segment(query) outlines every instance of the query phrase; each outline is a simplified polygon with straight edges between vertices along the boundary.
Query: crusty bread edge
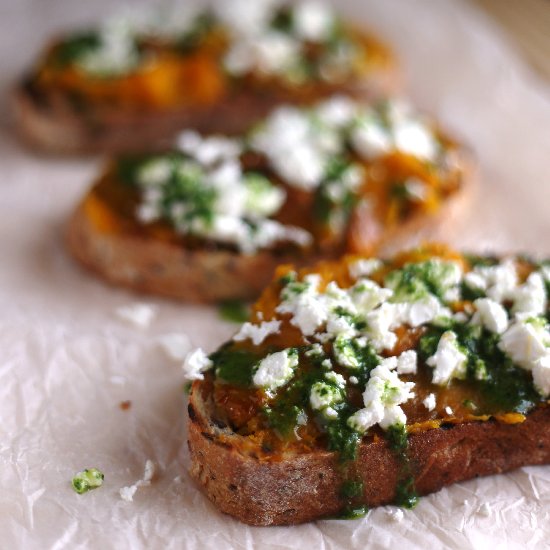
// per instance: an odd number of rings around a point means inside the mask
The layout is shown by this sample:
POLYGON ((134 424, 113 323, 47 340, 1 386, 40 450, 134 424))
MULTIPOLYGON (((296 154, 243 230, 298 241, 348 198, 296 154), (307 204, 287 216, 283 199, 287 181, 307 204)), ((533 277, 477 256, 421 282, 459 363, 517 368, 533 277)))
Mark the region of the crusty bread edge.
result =
POLYGON ((295 256, 280 256, 267 251, 248 255, 225 249, 209 249, 189 250, 178 244, 127 232, 103 231, 97 227, 89 217, 82 202, 77 208, 69 220, 65 232, 67 249, 87 269, 94 272, 113 285, 126 287, 139 292, 157 295, 195 303, 209 303, 239 299, 246 300, 256 298, 271 279, 276 267, 281 263, 286 263, 297 260, 295 256))
MULTIPOLYGON (((258 448, 250 447, 244 438, 216 425, 212 420, 208 405, 201 397, 201 382, 194 382, 189 401, 188 445, 191 459, 190 474, 214 505, 222 511, 250 525, 282 525, 297 524, 327 517, 333 517, 341 513, 345 504, 340 495, 343 469, 336 453, 318 450, 303 454, 280 457, 272 456, 258 448)), ((408 454, 418 495, 425 495, 457 482, 483 476, 506 472, 525 465, 545 464, 550 462, 550 408, 542 406, 531 412, 523 423, 507 424, 494 420, 452 424, 409 435, 408 454)), ((393 503, 399 476, 400 463, 385 441, 379 440, 361 443, 356 461, 349 465, 356 479, 362 479, 364 486, 363 503, 370 507, 393 503)))
POLYGON ((401 75, 395 63, 391 61, 387 67, 378 69, 370 78, 339 86, 328 86, 320 89, 310 98, 304 98, 289 92, 267 95, 249 92, 234 94, 212 105, 198 106, 162 111, 145 111, 133 112, 122 109, 90 109, 85 112, 79 112, 59 98, 49 102, 43 98, 37 98, 31 90, 28 78, 24 79, 13 89, 12 96, 13 111, 17 129, 22 141, 32 149, 43 153, 69 155, 107 153, 113 154, 163 150, 170 146, 179 132, 186 128, 192 128, 204 133, 238 134, 249 129, 251 125, 267 115, 275 107, 282 104, 312 104, 336 94, 349 95, 359 100, 367 100, 396 93, 401 89, 401 75))

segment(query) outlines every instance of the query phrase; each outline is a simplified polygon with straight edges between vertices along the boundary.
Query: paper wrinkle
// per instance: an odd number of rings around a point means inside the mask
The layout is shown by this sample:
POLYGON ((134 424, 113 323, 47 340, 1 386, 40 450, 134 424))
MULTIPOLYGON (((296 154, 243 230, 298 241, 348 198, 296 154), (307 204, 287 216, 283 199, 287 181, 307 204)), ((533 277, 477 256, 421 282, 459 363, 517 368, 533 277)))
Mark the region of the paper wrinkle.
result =
MULTIPOLYGON (((401 522, 392 521, 387 508, 373 509, 364 519, 352 521, 325 520, 289 528, 250 528, 218 512, 191 480, 187 472, 189 461, 185 439, 186 422, 183 377, 178 360, 169 359, 158 344, 166 334, 184 334, 192 345, 211 351, 233 334, 236 327, 220 320, 215 309, 146 298, 158 313, 143 330, 121 323, 112 311, 142 301, 143 297, 106 286, 71 262, 62 245, 63 224, 103 161, 45 158, 23 151, 3 125, 0 129, 0 233, 3 237, 0 276, 0 540, 5 548, 133 548, 242 549, 318 548, 322 549, 407 548, 531 548, 544 546, 550 534, 550 467, 525 467, 509 474, 465 482, 421 499, 416 510, 405 510, 401 522), (102 488, 77 496, 69 484, 74 474, 87 467, 98 467, 106 476, 102 488), (121 500, 117 490, 136 482, 147 459, 154 460, 159 472, 151 484, 130 503, 121 500), (122 401, 131 401, 129 410, 119 408, 122 401)), ((549 255, 547 206, 550 202, 550 133, 550 94, 528 71, 487 20, 464 2, 341 0, 342 9, 384 34, 399 52, 414 99, 467 141, 479 163, 480 184, 470 210, 447 237, 452 243, 478 251, 524 250, 549 255)), ((4 93, 56 27, 95 20, 108 0, 84 4, 50 0, 47 19, 36 3, 0 0, 4 15, 0 49, 11 52, 0 77, 4 93)), ((183 339, 176 346, 176 356, 185 344, 183 339)))

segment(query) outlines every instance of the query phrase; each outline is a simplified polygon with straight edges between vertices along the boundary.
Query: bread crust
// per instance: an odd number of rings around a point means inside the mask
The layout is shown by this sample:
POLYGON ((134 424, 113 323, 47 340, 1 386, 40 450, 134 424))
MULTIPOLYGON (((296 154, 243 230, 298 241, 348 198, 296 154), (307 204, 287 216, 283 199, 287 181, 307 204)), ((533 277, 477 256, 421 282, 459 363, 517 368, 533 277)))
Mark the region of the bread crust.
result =
POLYGON ((230 94, 215 104, 158 111, 132 111, 110 107, 89 107, 85 110, 75 107, 67 99, 54 94, 46 95, 42 90, 36 89, 29 78, 23 79, 13 92, 13 107, 16 124, 22 140, 35 150, 52 154, 86 154, 107 153, 114 154, 166 150, 183 128, 192 128, 204 133, 238 134, 250 128, 252 124, 264 117, 276 106, 282 104, 309 105, 336 94, 345 94, 360 100, 395 93, 401 88, 401 76, 394 62, 389 61, 386 67, 379 68, 365 79, 341 85, 320 85, 307 94, 270 88, 255 91, 247 90, 230 94))
MULTIPOLYGON (((337 453, 317 450, 304 454, 273 457, 260 450, 247 448, 245 438, 215 424, 211 419, 208 404, 201 398, 201 382, 195 382, 189 400, 189 431, 188 442, 191 458, 190 474, 218 509, 250 525, 281 525, 296 524, 337 515, 342 512, 345 503, 339 494, 343 479, 337 453)), ((451 424, 409 435, 408 455, 418 494, 423 495, 437 491, 448 485, 477 477, 506 472, 527 465, 550 463, 550 407, 535 408, 521 424, 505 424, 496 420, 451 424)), ((393 503, 398 482, 399 462, 385 440, 361 442, 357 459, 353 464, 354 473, 364 484, 363 502, 370 507, 393 503)))
MULTIPOLYGON (((268 251, 247 255, 234 251, 222 249, 210 249, 188 250, 179 244, 152 238, 127 231, 107 232, 98 227, 88 215, 83 202, 70 218, 66 232, 67 246, 72 255, 87 268, 95 272, 112 284, 119 285, 141 292, 153 294, 190 302, 209 303, 227 300, 256 298, 270 280, 278 264, 297 261, 296 255, 275 255, 268 251)), ((314 261, 320 258, 309 256, 308 260, 314 261)))

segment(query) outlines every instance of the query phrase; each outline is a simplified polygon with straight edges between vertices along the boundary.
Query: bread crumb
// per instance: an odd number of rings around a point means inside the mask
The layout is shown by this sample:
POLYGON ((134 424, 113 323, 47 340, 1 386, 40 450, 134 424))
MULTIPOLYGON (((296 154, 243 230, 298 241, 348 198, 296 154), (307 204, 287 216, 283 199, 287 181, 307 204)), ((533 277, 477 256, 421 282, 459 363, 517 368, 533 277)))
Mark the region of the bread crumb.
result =
POLYGON ((148 328, 156 314, 156 308, 150 304, 144 303, 136 303, 126 306, 121 306, 115 310, 116 315, 122 320, 139 328, 148 328))
POLYGON ((132 403, 130 400, 126 400, 119 403, 119 408, 124 411, 129 409, 131 407, 132 403))
POLYGON ((131 486, 124 487, 119 490, 120 497, 124 500, 131 503, 136 492, 139 487, 149 486, 154 476, 156 469, 155 464, 152 460, 147 460, 145 464, 144 472, 143 477, 131 486))

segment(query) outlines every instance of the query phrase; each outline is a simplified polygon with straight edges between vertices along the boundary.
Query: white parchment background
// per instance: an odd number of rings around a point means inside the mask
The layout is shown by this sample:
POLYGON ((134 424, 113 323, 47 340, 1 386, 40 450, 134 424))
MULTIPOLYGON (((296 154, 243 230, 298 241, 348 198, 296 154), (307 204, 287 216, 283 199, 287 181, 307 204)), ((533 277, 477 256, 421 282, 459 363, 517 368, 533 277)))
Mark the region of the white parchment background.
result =
MULTIPOLYGON (((507 475, 464 483, 425 498, 397 524, 383 507, 356 521, 323 521, 293 528, 249 528, 217 512, 188 479, 186 471, 184 400, 180 367, 162 354, 157 343, 158 336, 173 331, 186 333, 194 343, 210 350, 230 335, 234 327, 218 320, 214 309, 176 305, 156 300, 157 316, 149 329, 141 330, 123 323, 113 314, 116 307, 137 301, 131 294, 103 286, 69 261, 61 241, 63 222, 97 170, 97 161, 41 159, 21 149, 9 128, 8 89, 52 30, 95 18, 108 3, 104 1, 50 0, 1 0, 0 5, 1 98, 0 183, 0 548, 331 548, 526 548, 543 547, 550 532, 550 467, 528 467, 507 475), (81 496, 74 493, 68 482, 77 471, 95 465, 107 475, 103 488, 81 496), (139 490, 133 503, 121 501, 117 489, 140 478, 146 458, 156 461, 160 472, 152 485, 139 490), (131 409, 122 412, 118 403, 131 399, 131 409)), ((466 4, 451 0, 340 1, 343 10, 379 29, 401 54, 412 97, 470 143, 480 162, 482 183, 472 209, 450 239, 475 250, 520 250, 550 254, 548 205, 550 198, 550 97, 547 89, 530 74, 491 24, 466 4)))

